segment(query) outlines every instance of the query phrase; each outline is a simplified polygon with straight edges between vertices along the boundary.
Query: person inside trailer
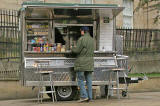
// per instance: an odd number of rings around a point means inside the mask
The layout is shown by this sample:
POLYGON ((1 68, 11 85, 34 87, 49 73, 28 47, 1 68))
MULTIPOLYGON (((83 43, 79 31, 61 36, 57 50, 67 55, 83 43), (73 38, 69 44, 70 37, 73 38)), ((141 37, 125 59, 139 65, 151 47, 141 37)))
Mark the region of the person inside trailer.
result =
POLYGON ((62 35, 58 29, 56 28, 55 27, 55 32, 56 34, 55 39, 55 43, 62 43, 62 45, 66 45, 64 44, 66 43, 62 35))

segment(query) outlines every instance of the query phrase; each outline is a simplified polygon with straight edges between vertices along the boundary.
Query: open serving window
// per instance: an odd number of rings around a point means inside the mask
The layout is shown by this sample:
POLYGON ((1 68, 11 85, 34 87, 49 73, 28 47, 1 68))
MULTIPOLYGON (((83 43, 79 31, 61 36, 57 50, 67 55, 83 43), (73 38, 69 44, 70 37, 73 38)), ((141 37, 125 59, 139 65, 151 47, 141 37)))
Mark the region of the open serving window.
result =
POLYGON ((95 51, 104 52, 114 52, 115 48, 114 40, 115 30, 115 17, 123 8, 118 7, 116 8, 112 8, 112 6, 104 5, 91 5, 93 6, 83 4, 73 5, 65 5, 59 4, 47 5, 47 4, 32 6, 32 4, 26 4, 25 6, 24 4, 25 10, 23 17, 24 22, 23 23, 23 47, 24 54, 27 54, 36 53, 44 54, 49 53, 55 54, 53 53, 66 53, 70 51, 71 44, 72 45, 76 45, 76 43, 78 39, 81 35, 80 34, 80 28, 83 26, 87 26, 89 27, 91 36, 94 38, 95 42, 95 51))
POLYGON ((25 46, 25 51, 38 52, 64 52, 68 50, 70 50, 70 46, 76 44, 76 42, 80 36, 80 30, 81 26, 88 26, 90 29, 90 33, 92 36, 93 38, 93 26, 92 11, 91 9, 84 10, 80 9, 81 10, 67 9, 49 9, 33 8, 29 8, 26 13, 25 20, 26 21, 25 26, 26 26, 25 30, 26 34, 25 35, 25 39, 27 43, 25 46), (57 47, 61 46, 60 47, 60 48, 57 47))

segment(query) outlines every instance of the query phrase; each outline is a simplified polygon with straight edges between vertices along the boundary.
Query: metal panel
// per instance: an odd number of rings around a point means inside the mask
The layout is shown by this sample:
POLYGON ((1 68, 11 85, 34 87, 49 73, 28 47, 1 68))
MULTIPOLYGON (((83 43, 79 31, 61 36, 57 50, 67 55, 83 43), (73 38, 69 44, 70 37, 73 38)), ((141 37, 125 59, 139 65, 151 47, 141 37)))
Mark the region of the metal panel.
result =
POLYGON ((100 33, 99 50, 102 51, 114 51, 112 50, 113 46, 112 44, 113 40, 113 21, 112 16, 113 18, 112 10, 108 10, 102 9, 99 11, 100 15, 100 33), (107 21, 109 22, 104 22, 107 21), (106 18, 108 19, 105 19, 106 18))
MULTIPOLYGON (((46 68, 66 68, 73 67, 74 63, 74 60, 76 59, 72 58, 68 58, 62 57, 60 58, 25 58, 25 68, 35 68, 34 65, 35 65, 35 61, 38 60, 44 60, 49 61, 49 64, 44 65, 43 67, 46 68)), ((114 67, 115 65, 115 61, 114 57, 95 57, 94 60, 95 60, 94 65, 94 67, 114 67)))
MULTIPOLYGON (((77 86, 77 84, 78 86, 77 81, 54 81, 54 85, 57 86, 68 86, 72 85, 73 86, 77 86)), ((98 86, 104 85, 108 85, 109 82, 107 81, 92 81, 92 85, 100 85, 98 86)), ((26 81, 26 86, 38 86, 39 84, 39 82, 37 81, 26 81)), ((44 81, 44 83, 42 83, 46 86, 49 86, 49 84, 50 86, 49 81, 44 81)), ((114 84, 116 82, 113 81, 112 83, 114 84)))
POLYGON ((115 46, 116 44, 115 50, 117 53, 118 54, 122 55, 123 53, 123 36, 119 35, 114 36, 116 37, 116 41, 115 44, 116 42, 115 46))
MULTIPOLYGON (((35 62, 37 60, 48 60, 49 62, 49 66, 44 65, 44 66, 39 69, 39 70, 48 71, 53 71, 53 81, 58 82, 56 86, 59 86, 60 82, 62 84, 65 80, 66 82, 64 85, 64 87, 67 82, 67 86, 69 84, 76 84, 74 83, 70 83, 76 81, 76 74, 73 68, 74 62, 74 58, 68 58, 62 57, 60 58, 25 58, 25 63, 26 68, 23 70, 24 74, 25 85, 28 86, 34 85, 35 86, 34 84, 38 84, 33 82, 38 81, 39 81, 39 77, 38 74, 34 73, 37 71, 37 68, 31 67, 34 61, 35 62), (55 62, 58 61, 58 64, 61 64, 61 66, 57 66, 54 64, 53 63, 55 62), (28 64, 29 63, 31 64, 28 64)), ((112 68, 116 67, 115 58, 113 57, 95 57, 95 66, 93 74, 93 81, 97 81, 99 82, 94 84, 106 84, 108 80, 109 76, 109 72, 110 68, 112 68)), ((127 68, 128 61, 128 57, 126 56, 121 56, 117 58, 118 63, 118 67, 120 67, 127 68)), ((49 76, 47 74, 44 78, 45 81, 48 81, 49 76)))

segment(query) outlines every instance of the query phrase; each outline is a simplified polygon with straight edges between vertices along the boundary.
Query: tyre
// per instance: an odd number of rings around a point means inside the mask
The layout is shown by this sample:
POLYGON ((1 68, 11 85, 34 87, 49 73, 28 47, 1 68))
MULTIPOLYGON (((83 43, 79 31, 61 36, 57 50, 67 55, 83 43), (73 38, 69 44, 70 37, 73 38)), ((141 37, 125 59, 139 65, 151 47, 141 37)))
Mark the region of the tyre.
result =
MULTIPOLYGON (((76 86, 59 86, 55 88, 56 90, 56 96, 58 101, 66 101, 73 100, 77 94, 77 90, 78 91, 76 86)), ((46 90, 49 91, 50 89, 50 87, 46 87, 46 90)), ((51 93, 46 94, 50 97, 52 97, 51 93)))
POLYGON ((122 96, 125 97, 127 96, 127 92, 126 91, 122 91, 122 96))

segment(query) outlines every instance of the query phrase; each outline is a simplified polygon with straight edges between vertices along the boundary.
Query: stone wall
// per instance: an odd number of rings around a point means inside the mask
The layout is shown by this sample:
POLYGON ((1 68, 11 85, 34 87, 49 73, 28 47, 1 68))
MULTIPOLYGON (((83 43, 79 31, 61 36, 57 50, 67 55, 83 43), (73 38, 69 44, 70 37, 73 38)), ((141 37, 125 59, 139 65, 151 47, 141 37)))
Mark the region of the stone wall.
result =
POLYGON ((21 6, 21 0, 0 0, 0 8, 5 9, 9 9, 18 10, 21 6))
POLYGON ((133 66, 133 68, 131 72, 132 73, 160 73, 160 54, 147 54, 145 55, 140 55, 130 56, 129 61, 129 66, 133 66))
POLYGON ((32 91, 32 87, 26 87, 22 86, 20 82, 18 81, 0 81, 0 100, 11 99, 20 99, 31 98, 35 98, 37 95, 38 90, 37 88, 33 90, 32 91))

